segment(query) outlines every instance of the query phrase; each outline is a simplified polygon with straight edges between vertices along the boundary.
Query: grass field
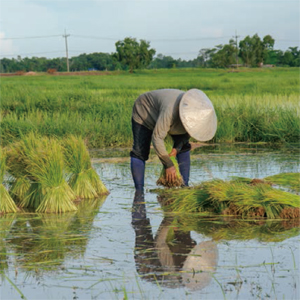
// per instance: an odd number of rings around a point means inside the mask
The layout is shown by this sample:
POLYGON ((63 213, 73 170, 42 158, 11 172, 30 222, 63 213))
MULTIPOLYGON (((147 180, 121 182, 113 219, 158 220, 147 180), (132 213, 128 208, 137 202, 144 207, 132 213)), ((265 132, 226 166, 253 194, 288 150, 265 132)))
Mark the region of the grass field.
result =
POLYGON ((62 137, 69 133, 81 136, 87 141, 89 148, 100 148, 118 146, 128 146, 132 144, 131 127, 131 112, 133 103, 139 94, 151 90, 163 88, 173 88, 185 90, 196 88, 203 90, 210 98, 214 104, 218 119, 218 129, 213 142, 272 142, 289 143, 298 142, 300 134, 299 103, 299 88, 300 84, 298 68, 276 68, 272 69, 243 69, 238 72, 227 70, 192 69, 176 70, 151 70, 138 71, 133 74, 120 72, 110 73, 100 76, 57 76, 49 75, 1 77, 1 145, 6 145, 26 134, 33 131, 42 135, 62 137))

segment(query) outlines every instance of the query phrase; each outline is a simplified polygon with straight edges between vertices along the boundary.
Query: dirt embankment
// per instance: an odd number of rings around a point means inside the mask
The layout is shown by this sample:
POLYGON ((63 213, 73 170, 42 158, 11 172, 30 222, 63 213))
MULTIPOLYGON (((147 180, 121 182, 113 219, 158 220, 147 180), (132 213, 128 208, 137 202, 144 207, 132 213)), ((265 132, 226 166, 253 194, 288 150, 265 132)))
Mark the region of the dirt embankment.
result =
POLYGON ((45 72, 35 72, 29 71, 31 72, 26 72, 6 73, 0 73, 0 76, 6 77, 15 76, 41 75, 56 76, 78 76, 76 75, 85 76, 95 76, 112 75, 116 75, 121 73, 118 71, 111 72, 109 71, 89 71, 61 72, 55 72, 50 74, 45 72))

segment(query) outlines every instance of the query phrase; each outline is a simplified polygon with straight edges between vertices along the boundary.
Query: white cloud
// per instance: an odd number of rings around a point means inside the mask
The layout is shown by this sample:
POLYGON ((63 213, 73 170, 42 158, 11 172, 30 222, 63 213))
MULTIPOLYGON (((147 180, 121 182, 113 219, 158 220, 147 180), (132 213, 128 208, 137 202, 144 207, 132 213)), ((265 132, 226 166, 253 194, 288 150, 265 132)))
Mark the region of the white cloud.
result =
POLYGON ((0 32, 0 55, 14 54, 17 53, 17 49, 18 48, 14 47, 12 40, 4 40, 5 36, 5 34, 4 32, 0 32))

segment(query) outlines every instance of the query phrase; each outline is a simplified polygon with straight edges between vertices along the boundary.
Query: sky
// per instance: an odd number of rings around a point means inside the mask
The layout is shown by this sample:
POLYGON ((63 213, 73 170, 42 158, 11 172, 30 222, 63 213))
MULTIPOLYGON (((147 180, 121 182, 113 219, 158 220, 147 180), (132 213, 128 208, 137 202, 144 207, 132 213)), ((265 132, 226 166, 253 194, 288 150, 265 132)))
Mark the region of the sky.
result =
POLYGON ((62 35, 67 35, 68 52, 70 57, 86 53, 100 52, 111 53, 115 52, 115 43, 128 37, 147 40, 156 51, 156 55, 161 54, 188 60, 196 58, 200 50, 204 48, 212 48, 217 45, 228 43, 230 39, 236 36, 238 41, 249 35, 257 34, 262 38, 269 33, 275 40, 275 49, 286 50, 290 47, 300 46, 299 42, 300 30, 300 0, 159 0, 108 0, 0 0, 0 57, 15 58, 19 55, 23 57, 64 57, 66 53, 66 40, 62 35))

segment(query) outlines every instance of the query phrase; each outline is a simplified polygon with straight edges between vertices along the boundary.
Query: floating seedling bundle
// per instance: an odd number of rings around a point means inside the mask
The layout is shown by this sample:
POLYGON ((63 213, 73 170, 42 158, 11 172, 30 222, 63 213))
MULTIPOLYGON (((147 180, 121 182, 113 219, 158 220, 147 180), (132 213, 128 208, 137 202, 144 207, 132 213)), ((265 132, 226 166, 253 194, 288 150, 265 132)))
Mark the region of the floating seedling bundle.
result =
POLYGON ((6 170, 6 154, 2 148, 0 148, 0 215, 6 213, 12 213, 17 212, 17 207, 15 203, 9 194, 3 183, 6 170))
POLYGON ((271 219, 291 219, 300 218, 300 196, 277 189, 273 188, 269 184, 259 183, 254 185, 238 180, 227 181, 217 180, 206 182, 192 188, 175 189, 165 190, 160 190, 159 193, 162 198, 162 202, 165 207, 175 212, 207 212, 215 214, 231 215, 241 217, 265 217, 271 219))
MULTIPOLYGON (((157 181, 157 185, 159 185, 167 187, 179 187, 184 185, 184 183, 181 175, 179 170, 179 166, 176 157, 172 156, 170 156, 170 158, 173 163, 176 170, 176 180, 173 182, 169 182, 166 177, 166 172, 164 166, 163 168, 160 175, 159 179, 157 181)), ((172 153, 171 152, 173 148, 173 140, 171 136, 169 135, 167 135, 167 136, 164 142, 165 142, 165 146, 168 153, 172 153)))
POLYGON ((69 174, 69 184, 77 196, 81 198, 94 198, 102 195, 109 194, 107 189, 99 177, 96 172, 92 167, 90 158, 89 153, 82 138, 77 138, 73 136, 70 136, 63 141, 64 154, 67 168, 69 174))

